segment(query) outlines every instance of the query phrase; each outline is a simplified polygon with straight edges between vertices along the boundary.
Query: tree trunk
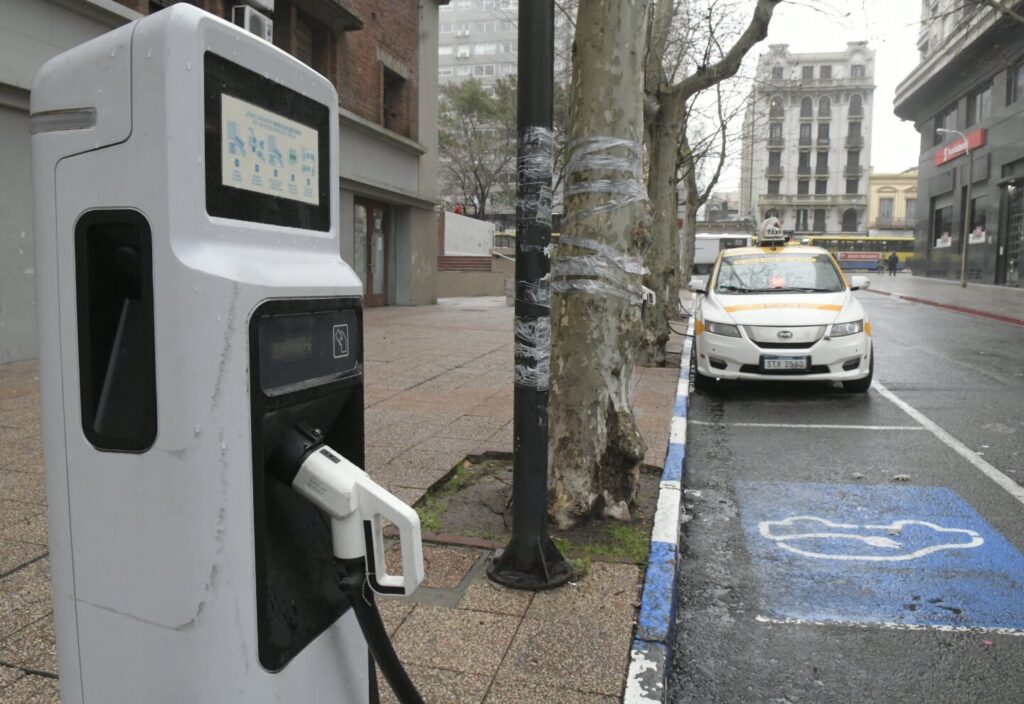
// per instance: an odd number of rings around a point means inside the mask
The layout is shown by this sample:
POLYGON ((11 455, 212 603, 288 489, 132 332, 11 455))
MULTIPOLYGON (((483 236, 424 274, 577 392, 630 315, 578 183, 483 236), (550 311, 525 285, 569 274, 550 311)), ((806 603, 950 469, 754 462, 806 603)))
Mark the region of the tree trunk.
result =
POLYGON ((642 260, 650 239, 650 217, 641 171, 643 62, 647 9, 646 0, 581 0, 578 13, 574 52, 572 104, 575 112, 569 134, 570 154, 566 169, 565 214, 560 241, 552 264, 551 293, 552 350, 549 420, 552 520, 562 528, 595 514, 628 520, 636 501, 640 464, 647 448, 633 419, 632 402, 637 351, 644 335, 641 317, 642 260))
MULTIPOLYGON (((680 283, 688 282, 692 276, 695 246, 697 211, 702 204, 700 200, 700 194, 696 180, 695 166, 691 158, 683 168, 683 182, 686 194, 686 211, 680 236, 681 251, 680 256, 680 283)), ((686 151, 690 151, 687 144, 686 151)))
POLYGON ((644 258, 648 270, 643 283, 655 293, 655 304, 647 306, 645 318, 645 334, 640 360, 646 366, 665 366, 665 347, 671 333, 669 322, 675 315, 679 292, 679 238, 677 224, 677 188, 678 184, 676 162, 679 138, 683 128, 683 102, 672 95, 659 101, 659 107, 650 127, 650 160, 648 180, 648 190, 653 217, 651 246, 644 258))

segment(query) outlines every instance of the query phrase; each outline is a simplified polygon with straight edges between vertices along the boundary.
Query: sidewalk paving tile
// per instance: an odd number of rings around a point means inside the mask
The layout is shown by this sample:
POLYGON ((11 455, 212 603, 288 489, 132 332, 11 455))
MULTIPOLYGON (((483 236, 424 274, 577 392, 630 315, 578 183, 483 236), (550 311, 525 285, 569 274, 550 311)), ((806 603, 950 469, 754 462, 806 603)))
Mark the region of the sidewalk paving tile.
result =
POLYGON ((11 685, 25 675, 21 670, 15 668, 4 666, 0 666, 0 701, 2 698, 3 690, 11 685))
POLYGON ((48 559, 43 559, 11 574, 0 581, 0 639, 4 639, 44 617, 52 611, 52 603, 50 585, 48 559))
MULTIPOLYGON (((480 558, 481 552, 474 549, 427 544, 423 545, 424 570, 424 587, 451 590, 457 587, 480 558)), ((389 547, 385 555, 386 564, 390 573, 401 573, 401 556, 400 547, 397 543, 389 547)))
POLYGON ((42 473, 27 473, 10 471, 0 468, 0 496, 7 500, 39 505, 46 507, 45 478, 42 473))
POLYGON ((633 619, 635 610, 639 605, 641 569, 637 565, 595 562, 590 565, 590 574, 580 581, 568 584, 561 588, 539 592, 535 596, 526 613, 527 619, 537 619, 545 621, 564 621, 573 622, 588 618, 609 620, 609 625, 617 621, 633 619))
POLYGON ((47 517, 45 510, 12 522, 0 530, 0 544, 9 541, 26 542, 44 546, 48 546, 47 517))
POLYGON ((608 696, 591 692, 584 692, 541 685, 534 681, 512 678, 495 682, 483 704, 616 704, 619 700, 618 696, 608 696))
POLYGON ((58 669, 53 618, 50 614, 0 642, 0 661, 12 665, 35 671, 56 674, 58 669))
POLYGON ((389 636, 393 636, 398 627, 402 624, 415 607, 414 603, 407 600, 383 597, 378 596, 374 599, 379 612, 384 623, 389 636))
POLYGON ((580 613, 575 620, 565 619, 551 620, 526 617, 521 623, 497 676, 497 682, 528 681, 555 688, 567 688, 614 696, 622 693, 632 638, 631 620, 605 622, 595 618, 593 614, 580 613))
MULTIPOLYGON (((467 673, 490 676, 499 667, 515 632, 518 618, 506 615, 446 608, 419 604, 397 630, 393 642, 400 659, 406 664, 449 669, 467 673)), ((624 658, 628 653, 628 637, 622 653, 624 658)))
POLYGON ((54 679, 32 675, 26 675, 4 690, 0 691, 0 696, 5 704, 59 704, 60 698, 58 681, 54 679))
POLYGON ((24 522, 36 515, 45 511, 45 506, 33 503, 27 503, 9 500, 5 497, 0 499, 0 529, 6 528, 12 525, 24 522))
MULTIPOLYGON (((491 676, 473 674, 437 668, 418 666, 410 666, 405 669, 425 702, 436 703, 480 704, 483 700, 491 681, 491 676)), ((381 704, 397 704, 397 699, 382 676, 378 672, 378 688, 381 704)))
POLYGON ((41 438, 37 431, 31 431, 31 434, 24 434, 18 437, 5 441, 2 455, 0 455, 0 468, 21 473, 43 473, 42 449, 41 438))
POLYGON ((3 574, 47 553, 47 546, 5 539, 0 542, 0 574, 3 574))
POLYGON ((510 589, 490 582, 482 573, 481 576, 469 586, 458 606, 459 609, 497 613, 515 616, 524 616, 533 598, 533 592, 510 589))

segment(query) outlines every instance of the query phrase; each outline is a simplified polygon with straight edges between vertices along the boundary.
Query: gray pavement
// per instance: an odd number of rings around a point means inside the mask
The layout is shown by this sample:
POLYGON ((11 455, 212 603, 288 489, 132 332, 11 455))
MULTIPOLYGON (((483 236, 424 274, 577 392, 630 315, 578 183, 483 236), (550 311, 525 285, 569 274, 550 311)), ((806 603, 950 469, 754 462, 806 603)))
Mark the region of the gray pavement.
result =
MULTIPOLYGON (((618 700, 623 687, 639 597, 640 565, 595 563, 585 578, 559 590, 537 595, 514 592, 487 583, 482 572, 490 551, 471 547, 427 545, 425 598, 408 604, 384 600, 382 610, 400 655, 429 702, 610 702, 618 700)), ((369 309, 365 313, 366 469, 376 480, 411 504, 467 455, 512 451, 512 309, 500 298, 444 299, 436 306, 369 309)), ((37 366, 32 360, 0 366, 0 703, 58 702, 59 698, 47 555, 46 509, 39 423, 37 366)), ((678 369, 640 369, 636 397, 638 424, 650 448, 644 462, 660 467, 664 461, 678 369)))
POLYGON ((1024 289, 1012 287, 970 283, 965 288, 960 286, 958 281, 930 278, 903 273, 892 276, 879 273, 870 275, 871 285, 869 290, 873 292, 914 298, 931 304, 961 307, 975 311, 1014 318, 1024 323, 1024 289))

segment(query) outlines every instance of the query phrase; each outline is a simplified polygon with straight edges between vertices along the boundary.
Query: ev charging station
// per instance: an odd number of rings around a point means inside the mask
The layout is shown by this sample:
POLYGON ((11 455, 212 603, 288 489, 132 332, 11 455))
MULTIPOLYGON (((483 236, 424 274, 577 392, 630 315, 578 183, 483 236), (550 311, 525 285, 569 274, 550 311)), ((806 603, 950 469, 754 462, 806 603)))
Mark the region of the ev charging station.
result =
POLYGON ((391 648, 375 634, 371 591, 408 596, 424 578, 419 523, 414 511, 363 474, 362 282, 339 255, 338 98, 325 78, 263 40, 193 7, 180 3, 79 46, 45 64, 32 90, 41 387, 54 605, 62 700, 65 704, 129 702, 368 702, 375 697, 368 648, 387 675, 379 654, 391 648), (402 575, 387 575, 384 564, 383 520, 400 532, 402 575))

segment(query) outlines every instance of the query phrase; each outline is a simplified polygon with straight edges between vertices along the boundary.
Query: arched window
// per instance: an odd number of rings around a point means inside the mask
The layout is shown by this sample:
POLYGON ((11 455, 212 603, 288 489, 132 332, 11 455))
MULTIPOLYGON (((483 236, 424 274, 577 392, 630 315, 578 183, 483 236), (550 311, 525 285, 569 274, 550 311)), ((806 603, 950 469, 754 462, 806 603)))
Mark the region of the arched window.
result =
POLYGON ((818 116, 819 118, 823 118, 830 117, 831 111, 831 102, 829 98, 824 96, 819 99, 818 116))
POLYGON ((844 211, 842 218, 842 232, 856 232, 857 230, 858 218, 856 210, 851 208, 844 211))
POLYGON ((780 218, 779 211, 773 208, 765 211, 764 215, 764 219, 773 218, 780 218))
POLYGON ((851 95, 849 103, 849 117, 858 117, 863 115, 863 103, 860 95, 851 95))
POLYGON ((769 106, 769 117, 783 117, 784 113, 783 100, 780 96, 775 96, 770 99, 769 106))
POLYGON ((801 99, 800 110, 800 117, 803 118, 813 117, 813 100, 809 97, 805 97, 801 99))

